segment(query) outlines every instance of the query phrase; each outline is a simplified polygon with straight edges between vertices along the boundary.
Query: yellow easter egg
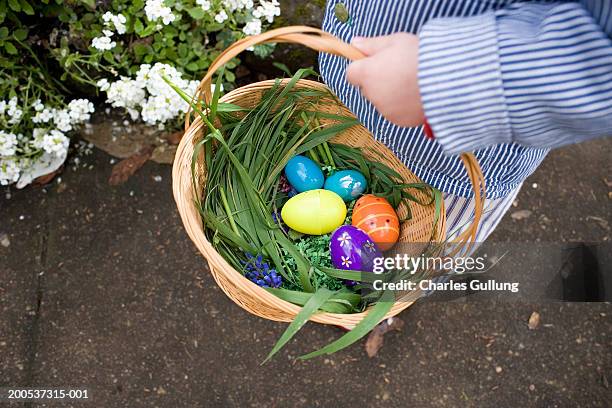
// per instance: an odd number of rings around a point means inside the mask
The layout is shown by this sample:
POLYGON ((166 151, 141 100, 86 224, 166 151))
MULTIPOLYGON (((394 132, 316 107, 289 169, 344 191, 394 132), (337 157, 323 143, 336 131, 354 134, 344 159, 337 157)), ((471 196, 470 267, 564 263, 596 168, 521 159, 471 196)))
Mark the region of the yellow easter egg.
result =
POLYGON ((321 235, 331 232, 344 223, 347 211, 346 206, 342 198, 337 194, 331 191, 322 189, 314 189, 298 194, 287 201, 283 207, 281 212, 281 216, 285 224, 294 230, 305 234, 314 235, 321 235))

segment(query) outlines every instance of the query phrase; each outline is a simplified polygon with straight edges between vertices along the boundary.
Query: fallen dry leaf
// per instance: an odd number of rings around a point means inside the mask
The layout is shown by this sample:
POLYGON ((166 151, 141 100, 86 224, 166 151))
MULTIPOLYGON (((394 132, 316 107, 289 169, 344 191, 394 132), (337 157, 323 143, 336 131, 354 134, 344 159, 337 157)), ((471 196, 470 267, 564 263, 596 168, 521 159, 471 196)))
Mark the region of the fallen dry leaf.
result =
POLYGON ((529 210, 521 210, 514 212, 511 214, 511 218, 515 220, 520 220, 525 219, 531 216, 532 212, 529 210))
POLYGON ((531 315, 528 322, 528 326, 530 330, 533 330, 537 328, 540 322, 540 315, 539 313, 534 311, 531 315))
POLYGON ((370 333, 367 339, 365 344, 365 348, 367 353, 370 358, 375 357, 383 344, 383 338, 386 333, 390 331, 399 331, 404 327, 404 323, 400 318, 394 317, 385 320, 373 329, 370 333))
POLYGON ((154 149, 153 145, 144 147, 138 152, 114 165, 109 180, 109 185, 117 185, 125 183, 137 170, 143 166, 150 157, 154 149))
POLYGON ((162 138, 166 140, 169 144, 174 145, 178 145, 185 131, 181 130, 172 133, 168 133, 162 136, 162 138))
POLYGON ((63 165, 54 171, 48 174, 37 177, 32 183, 33 185, 42 186, 43 186, 49 183, 59 174, 63 171, 63 165))

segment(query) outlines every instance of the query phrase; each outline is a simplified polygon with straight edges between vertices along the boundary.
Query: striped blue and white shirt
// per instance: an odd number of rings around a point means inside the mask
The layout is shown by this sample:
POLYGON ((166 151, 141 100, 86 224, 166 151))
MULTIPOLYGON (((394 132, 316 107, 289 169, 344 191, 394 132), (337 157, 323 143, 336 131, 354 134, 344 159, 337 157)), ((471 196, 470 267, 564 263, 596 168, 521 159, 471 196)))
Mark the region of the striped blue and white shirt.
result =
POLYGON ((436 137, 434 141, 426 139, 421 128, 402 128, 389 123, 344 79, 348 60, 325 54, 320 55, 320 72, 328 85, 378 139, 390 147, 407 166, 424 180, 447 193, 470 198, 472 186, 456 153, 474 150, 486 178, 488 198, 504 197, 519 186, 537 167, 551 148, 612 134, 612 0, 555 1, 523 2, 510 0, 329 0, 322 29, 348 42, 355 36, 377 36, 400 32, 419 33, 419 85, 425 113, 436 137), (344 23, 333 14, 336 3, 344 3, 350 19, 344 23))

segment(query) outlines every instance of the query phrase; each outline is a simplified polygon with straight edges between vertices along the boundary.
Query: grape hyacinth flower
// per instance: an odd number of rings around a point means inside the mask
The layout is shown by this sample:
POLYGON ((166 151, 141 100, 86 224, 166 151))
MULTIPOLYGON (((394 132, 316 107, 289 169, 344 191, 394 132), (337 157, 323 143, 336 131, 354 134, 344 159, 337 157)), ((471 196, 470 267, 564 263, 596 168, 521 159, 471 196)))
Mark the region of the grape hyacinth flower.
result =
POLYGON ((240 262, 245 266, 245 277, 260 286, 263 287, 277 288, 281 286, 282 282, 282 277, 277 273, 275 269, 271 268, 267 262, 264 262, 260 254, 256 257, 248 253, 246 253, 248 260, 240 262))
POLYGON ((272 212, 271 216, 275 224, 277 224, 286 234, 289 230, 285 223, 284 223, 282 218, 280 212, 272 212))

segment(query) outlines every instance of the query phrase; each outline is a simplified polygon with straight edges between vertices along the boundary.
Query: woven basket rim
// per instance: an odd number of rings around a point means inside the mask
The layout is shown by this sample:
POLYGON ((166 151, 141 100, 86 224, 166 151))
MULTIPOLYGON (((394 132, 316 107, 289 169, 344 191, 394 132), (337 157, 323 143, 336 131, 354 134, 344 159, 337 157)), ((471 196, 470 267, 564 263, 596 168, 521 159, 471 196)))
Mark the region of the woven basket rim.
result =
MULTIPOLYGON (((207 240, 200 215, 195 204, 196 193, 193 189, 191 178, 191 163, 193 151, 193 145, 204 124, 198 116, 186 129, 177 149, 174 161, 172 174, 173 182, 173 194, 183 224, 189 236, 206 260, 215 280, 228 297, 240 306, 246 308, 236 301, 233 297, 219 281, 213 268, 223 272, 228 279, 236 279, 241 280, 241 290, 269 304, 274 304, 292 315, 296 314, 301 310, 300 306, 281 299, 263 288, 252 282, 234 268, 215 250, 211 243, 207 240), (188 171, 188 181, 184 180, 188 171)), ((321 323, 333 324, 349 328, 354 327, 368 312, 371 306, 362 312, 345 314, 325 312, 320 312, 313 315, 310 320, 321 323)), ((228 102, 241 93, 260 91, 271 87, 278 80, 265 80, 234 89, 220 98, 220 102, 228 102)), ((394 316, 409 306, 420 297, 420 290, 416 290, 397 300, 386 317, 394 316)), ((438 234, 436 242, 444 239, 446 231, 445 224, 446 218, 443 204, 438 225, 438 234)), ((334 95, 324 83, 306 79, 300 79, 297 86, 324 88, 334 95)), ((268 316, 259 315, 272 320, 289 321, 290 319, 280 318, 276 319, 268 316)), ((282 79, 280 83, 285 84, 290 79, 282 79)), ((258 314, 251 310, 247 309, 251 313, 258 314)))

